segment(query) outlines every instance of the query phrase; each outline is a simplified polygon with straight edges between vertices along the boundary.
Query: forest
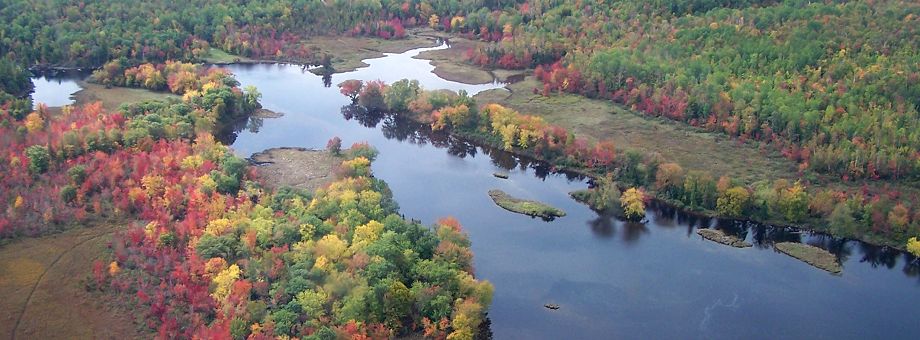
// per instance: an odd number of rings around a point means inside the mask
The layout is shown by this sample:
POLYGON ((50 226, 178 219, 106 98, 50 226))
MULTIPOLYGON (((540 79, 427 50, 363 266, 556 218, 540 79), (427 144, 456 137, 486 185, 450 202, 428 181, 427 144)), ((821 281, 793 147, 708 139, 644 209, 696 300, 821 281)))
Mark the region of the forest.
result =
POLYGON ((606 101, 656 120, 664 120, 777 152, 797 165, 796 179, 770 178, 746 182, 723 174, 692 170, 656 154, 620 148, 609 140, 591 140, 539 116, 494 103, 478 102, 463 91, 428 91, 411 79, 394 82, 347 80, 338 87, 353 103, 346 108, 408 118, 433 131, 449 133, 592 178, 593 187, 571 195, 594 209, 639 222, 653 197, 679 209, 717 217, 803 227, 920 253, 920 10, 920 3, 909 0, 650 0, 448 0, 68 1, 0 0, 0 141, 0 245, 25 237, 39 237, 105 219, 122 221, 107 259, 94 262, 88 289, 121 297, 141 314, 142 330, 162 338, 307 339, 362 339, 420 335, 440 339, 475 339, 488 333, 488 311, 495 287, 475 276, 470 240, 457 218, 445 217, 430 226, 403 217, 386 183, 372 175, 377 150, 363 142, 344 149, 336 136, 326 151, 342 158, 331 184, 314 192, 287 188, 269 190, 257 170, 216 140, 226 129, 261 108, 259 89, 242 86, 228 70, 201 63, 215 52, 259 60, 325 65, 331 56, 303 43, 319 35, 399 40, 421 29, 476 42, 464 54, 465 65, 490 70, 525 70, 541 84, 528 91, 543 97, 574 95, 606 101), (34 72, 78 68, 93 69, 90 81, 108 87, 130 87, 178 95, 181 99, 135 103, 108 112, 98 103, 52 109, 30 100, 34 72))
POLYGON ((315 34, 369 35, 391 40, 405 36, 405 27, 428 26, 487 42, 468 52, 470 62, 497 68, 536 68, 535 75, 545 83, 540 93, 571 92, 610 100, 653 116, 664 117, 729 135, 740 140, 754 140, 771 145, 805 169, 836 176, 845 181, 853 179, 916 179, 920 173, 918 112, 920 108, 920 60, 914 47, 918 45, 920 6, 910 1, 738 1, 458 1, 335 1, 330 4, 318 1, 260 1, 238 4, 192 1, 178 3, 113 1, 56 5, 40 2, 11 1, 0 8, 0 17, 10 24, 0 29, 0 48, 6 59, 1 66, 4 93, 22 95, 24 70, 33 65, 101 67, 108 61, 162 62, 168 59, 197 60, 213 46, 241 56, 320 63, 323 57, 299 48, 301 40, 315 34))
POLYGON ((435 338, 471 339, 477 333, 491 299, 492 285, 474 279, 469 241, 457 219, 443 218, 433 229, 401 218, 385 182, 372 177, 371 163, 377 152, 370 145, 357 143, 342 153, 344 157, 336 182, 316 193, 285 189, 273 192, 264 189, 256 171, 215 141, 211 130, 238 107, 245 111, 257 106, 258 94, 239 90, 233 77, 219 69, 204 69, 197 65, 168 62, 165 66, 142 65, 122 71, 130 84, 141 84, 162 69, 168 84, 142 86, 169 88, 176 93, 175 75, 193 71, 199 81, 186 85, 182 102, 148 102, 123 106, 119 112, 103 112, 99 103, 67 108, 54 116, 44 106, 20 119, 5 108, 0 116, 0 145, 5 152, 0 163, 0 205, 7 207, 0 221, 0 237, 35 236, 104 218, 133 219, 115 237, 111 262, 96 261, 91 289, 125 295, 144 315, 144 325, 162 337, 263 338, 282 336, 376 338, 419 332, 435 338))

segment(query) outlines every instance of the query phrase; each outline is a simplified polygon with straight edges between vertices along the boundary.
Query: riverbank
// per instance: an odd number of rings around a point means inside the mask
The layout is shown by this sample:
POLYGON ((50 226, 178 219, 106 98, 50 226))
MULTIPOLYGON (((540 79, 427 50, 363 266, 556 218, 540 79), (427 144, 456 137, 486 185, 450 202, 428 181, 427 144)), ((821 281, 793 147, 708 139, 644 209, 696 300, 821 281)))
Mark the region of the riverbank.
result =
POLYGON ((487 69, 468 63, 466 55, 467 51, 475 48, 482 43, 461 37, 453 36, 445 36, 450 41, 449 48, 430 51, 423 51, 413 58, 417 59, 428 60, 435 68, 432 72, 443 79, 472 85, 489 83, 496 81, 503 83, 512 83, 523 78, 527 71, 520 70, 487 69))
POLYGON ((720 135, 661 119, 650 118, 615 105, 607 101, 596 100, 569 94, 546 96, 533 92, 533 88, 542 88, 542 84, 531 75, 523 81, 506 85, 507 91, 490 90, 478 94, 473 97, 479 104, 494 103, 525 113, 541 117, 548 123, 564 127, 578 136, 594 142, 604 140, 611 140, 618 150, 635 150, 645 153, 656 153, 669 162, 677 163, 687 170, 707 171, 715 175, 725 175, 748 182, 766 179, 784 178, 789 179, 797 178, 797 170, 794 164, 773 151, 730 140, 720 135))
MULTIPOLYGON (((314 51, 317 56, 327 54, 331 56, 331 64, 335 73, 340 73, 353 71, 359 68, 369 66, 362 60, 383 57, 387 53, 402 53, 413 49, 438 46, 437 40, 425 34, 433 32, 429 29, 416 29, 407 30, 406 38, 389 40, 360 37, 338 36, 319 36, 313 37, 303 43, 308 48, 314 51)), ((310 71, 319 74, 324 72, 320 69, 315 69, 310 71)))
MULTIPOLYGON (((529 75, 524 81, 508 84, 508 91, 498 90, 483 91, 473 97, 479 104, 494 103, 542 118, 548 123, 560 126, 590 141, 611 140, 619 151, 635 150, 644 155, 655 155, 665 162, 674 162, 687 172, 695 170, 710 174, 716 177, 727 176, 749 186, 757 182, 768 183, 782 179, 792 182, 805 178, 810 194, 825 190, 850 193, 863 192, 872 196, 888 196, 894 191, 905 197, 920 195, 920 184, 912 180, 880 181, 862 180, 850 181, 809 171, 802 173, 794 163, 780 154, 774 146, 755 142, 745 142, 667 119, 651 117, 610 102, 571 94, 554 94, 546 97, 533 90, 542 88, 542 83, 529 75)), ((846 230, 832 226, 823 218, 807 216, 794 227, 829 233, 842 237, 857 238, 872 244, 890 246, 902 250, 906 247, 903 241, 865 229, 846 230)), ((770 219, 753 221, 784 226, 787 222, 770 219)), ((683 204, 658 194, 659 199, 681 208, 683 204)), ((719 217, 715 211, 693 211, 712 217, 719 217)))

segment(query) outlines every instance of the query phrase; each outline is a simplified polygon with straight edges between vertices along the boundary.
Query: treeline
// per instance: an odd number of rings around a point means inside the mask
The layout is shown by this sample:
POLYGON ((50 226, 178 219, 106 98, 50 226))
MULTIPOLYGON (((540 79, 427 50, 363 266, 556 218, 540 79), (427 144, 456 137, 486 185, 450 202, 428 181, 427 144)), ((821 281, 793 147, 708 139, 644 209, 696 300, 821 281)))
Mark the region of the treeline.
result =
POLYGON ((688 171, 656 154, 644 154, 635 150, 618 151, 610 140, 591 143, 561 127, 545 123, 540 117, 526 115, 496 104, 478 105, 462 92, 458 94, 447 91, 425 91, 414 81, 402 80, 389 85, 376 81, 366 82, 351 80, 339 84, 341 91, 365 108, 406 116, 414 120, 427 123, 435 130, 444 129, 513 152, 544 160, 555 166, 589 173, 599 181, 598 188, 580 199, 599 203, 592 205, 616 208, 620 206, 620 191, 610 187, 628 188, 641 187, 659 198, 685 209, 726 217, 747 219, 782 224, 810 224, 839 236, 858 238, 886 244, 904 245, 911 236, 920 235, 920 206, 913 204, 914 200, 895 190, 878 193, 862 190, 848 192, 831 189, 809 190, 806 182, 792 182, 782 179, 745 183, 726 176, 697 171, 688 171))
POLYGON ((804 1, 655 1, 531 1, 484 16, 490 23, 469 32, 491 43, 468 53, 473 63, 508 68, 538 67, 537 74, 545 84, 539 93, 570 92, 611 100, 648 114, 673 119, 745 140, 753 139, 772 144, 786 156, 800 163, 801 167, 848 178, 917 178, 920 174, 918 111, 920 107, 920 58, 915 47, 919 44, 920 8, 916 2, 895 0, 887 1, 818 2, 804 1), (500 27, 503 33, 497 36, 493 32, 500 27))
POLYGON ((493 293, 491 284, 474 280, 469 240, 456 219, 441 219, 433 229, 402 219, 385 183, 371 176, 370 163, 377 151, 360 143, 345 153, 338 181, 314 193, 285 189, 270 193, 263 189, 256 170, 214 140, 203 120, 184 102, 150 102, 123 107, 119 113, 104 112, 99 104, 65 108, 54 116, 42 107, 20 119, 3 108, 0 117, 0 240, 47 233, 104 219, 132 221, 113 240, 111 261, 96 261, 88 287, 122 295, 124 302, 139 309, 143 328, 165 338, 241 338, 268 339, 277 337, 328 338, 389 338, 416 332, 437 338, 471 339, 478 333, 493 293))
POLYGON ((32 91, 33 86, 30 79, 31 73, 24 67, 7 58, 0 58, 0 106, 11 114, 21 119, 24 115, 32 111, 32 102, 30 97, 25 96, 32 91))
POLYGON ((211 46, 244 56, 262 58, 296 58, 306 62, 317 56, 298 43, 305 37, 318 34, 356 34, 398 39, 405 35, 405 27, 428 25, 431 16, 451 17, 455 13, 509 4, 509 2, 487 0, 461 1, 428 0, 290 1, 268 0, 242 2, 197 0, 183 1, 145 1, 111 0, 69 3, 36 1, 6 0, 0 3, 0 18, 5 24, 0 30, 0 56, 14 60, 21 66, 40 64, 97 67, 110 60, 125 58, 142 62, 161 62, 168 59, 193 60, 206 55, 211 46))

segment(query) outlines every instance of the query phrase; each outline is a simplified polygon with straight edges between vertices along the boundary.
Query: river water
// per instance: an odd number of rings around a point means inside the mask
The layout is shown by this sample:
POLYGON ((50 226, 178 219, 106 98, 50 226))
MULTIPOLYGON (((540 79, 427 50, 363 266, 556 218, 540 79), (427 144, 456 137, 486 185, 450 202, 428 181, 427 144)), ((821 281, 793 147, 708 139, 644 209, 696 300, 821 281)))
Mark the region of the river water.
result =
POLYGON ((550 172, 544 167, 496 150, 484 148, 441 134, 432 134, 408 122, 357 111, 334 85, 348 79, 396 81, 403 78, 418 79, 425 89, 463 89, 473 94, 502 84, 465 85, 437 78, 426 60, 412 59, 421 49, 365 61, 371 66, 324 79, 299 66, 269 64, 228 66, 243 85, 255 85, 263 93, 263 107, 285 114, 279 119, 251 119, 231 141, 236 154, 245 157, 267 148, 288 146, 322 149, 331 137, 340 136, 344 145, 366 140, 381 151, 373 166, 374 174, 388 183, 405 216, 430 224, 444 216, 457 216, 471 237, 477 278, 492 281, 496 292, 489 314, 495 339, 718 338, 907 338, 920 333, 917 316, 920 311, 920 271, 911 256, 895 250, 815 234, 694 217, 665 207, 649 207, 647 224, 628 223, 600 215, 569 198, 567 192, 588 187, 585 179, 550 172), (773 250, 774 241, 802 241, 835 252, 844 267, 842 275, 832 275, 773 250), (567 211, 567 216, 549 222, 505 211, 492 202, 486 191, 499 188, 515 196, 545 202, 567 211), (694 231, 700 226, 719 228, 743 237, 756 246, 739 250, 701 239, 694 231), (511 175, 506 181, 492 176, 495 171, 507 171, 511 175), (542 307, 549 302, 562 306, 554 311, 542 307))

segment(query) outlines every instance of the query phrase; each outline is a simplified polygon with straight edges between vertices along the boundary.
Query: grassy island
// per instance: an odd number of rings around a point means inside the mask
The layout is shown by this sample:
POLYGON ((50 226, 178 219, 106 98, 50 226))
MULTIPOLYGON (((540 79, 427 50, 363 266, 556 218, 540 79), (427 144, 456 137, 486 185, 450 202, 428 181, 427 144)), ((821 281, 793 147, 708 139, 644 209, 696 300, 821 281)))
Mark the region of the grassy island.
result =
POLYGON ((745 241, 733 235, 725 234, 723 231, 715 229, 698 229, 696 233, 706 239, 712 241, 722 244, 738 248, 743 248, 752 247, 752 244, 745 241))
POLYGON ((551 220, 558 217, 566 216, 565 212, 559 209, 540 202, 529 200, 525 200, 513 197, 502 191, 497 189, 489 190, 490 196, 496 204, 505 209, 514 212, 534 217, 540 217, 546 220, 551 220))
POLYGON ((829 272, 833 274, 838 274, 842 272, 842 267, 837 261, 836 257, 826 250, 806 244, 790 242, 782 242, 774 244, 774 248, 780 252, 800 260, 813 266, 829 272))

